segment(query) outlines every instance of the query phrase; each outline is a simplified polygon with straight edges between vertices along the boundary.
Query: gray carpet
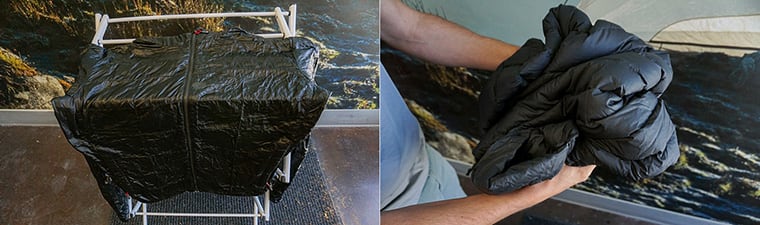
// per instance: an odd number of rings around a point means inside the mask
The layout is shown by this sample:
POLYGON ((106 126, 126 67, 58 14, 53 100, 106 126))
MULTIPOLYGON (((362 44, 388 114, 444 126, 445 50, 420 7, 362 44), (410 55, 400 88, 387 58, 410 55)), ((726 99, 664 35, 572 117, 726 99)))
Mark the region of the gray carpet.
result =
MULTIPOLYGON (((296 176, 280 202, 271 204, 270 221, 259 220, 259 224, 265 225, 276 224, 340 224, 340 218, 336 211, 326 188, 324 175, 319 165, 316 153, 313 148, 307 154, 296 176)), ((148 211, 155 212, 201 213, 253 213, 253 197, 226 196, 207 193, 196 192, 194 193, 185 193, 166 200, 148 205, 148 211)), ((220 218, 198 217, 174 217, 148 216, 148 224, 155 225, 195 225, 226 224, 235 225, 240 224, 253 225, 253 218, 220 218)), ((142 224, 142 217, 138 216, 127 222, 121 222, 114 213, 111 225, 133 225, 142 224)))

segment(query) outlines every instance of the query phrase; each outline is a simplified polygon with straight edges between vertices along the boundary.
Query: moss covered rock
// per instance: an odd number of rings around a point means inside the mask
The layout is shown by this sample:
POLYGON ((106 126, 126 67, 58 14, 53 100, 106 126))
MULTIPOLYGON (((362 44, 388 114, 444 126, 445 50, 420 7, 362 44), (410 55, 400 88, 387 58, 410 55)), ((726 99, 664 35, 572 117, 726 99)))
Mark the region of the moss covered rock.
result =
POLYGON ((29 109, 51 109, 51 99, 58 96, 64 95, 64 89, 60 81, 55 77, 41 73, 30 66, 19 56, 3 48, 0 48, 0 108, 29 109))

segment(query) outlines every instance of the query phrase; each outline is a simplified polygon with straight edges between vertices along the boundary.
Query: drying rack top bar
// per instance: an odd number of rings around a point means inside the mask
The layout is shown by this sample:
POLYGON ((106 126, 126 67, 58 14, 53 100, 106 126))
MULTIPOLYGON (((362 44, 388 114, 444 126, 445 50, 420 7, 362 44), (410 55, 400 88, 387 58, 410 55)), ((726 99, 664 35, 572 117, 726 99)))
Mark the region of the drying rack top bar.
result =
POLYGON ((271 12, 238 12, 216 13, 183 14, 171 15, 140 16, 132 17, 111 18, 106 14, 95 14, 95 28, 96 32, 91 43, 100 46, 104 44, 117 44, 130 43, 135 39, 123 39, 103 40, 105 33, 109 24, 118 23, 143 21, 158 20, 183 19, 217 18, 230 17, 275 17, 281 33, 255 34, 267 38, 279 38, 294 37, 296 34, 296 4, 292 4, 287 11, 282 11, 280 7, 275 7, 271 12), (288 17, 286 21, 285 15, 288 17))
MULTIPOLYGON (((232 17, 262 17, 275 16, 275 12, 230 12, 228 13, 211 13, 189 14, 165 15, 143 16, 132 17, 112 18, 109 19, 109 24, 116 23, 128 22, 141 21, 158 20, 181 19, 213 18, 232 17)), ((287 11, 282 12, 284 16, 288 16, 289 12, 287 11)))

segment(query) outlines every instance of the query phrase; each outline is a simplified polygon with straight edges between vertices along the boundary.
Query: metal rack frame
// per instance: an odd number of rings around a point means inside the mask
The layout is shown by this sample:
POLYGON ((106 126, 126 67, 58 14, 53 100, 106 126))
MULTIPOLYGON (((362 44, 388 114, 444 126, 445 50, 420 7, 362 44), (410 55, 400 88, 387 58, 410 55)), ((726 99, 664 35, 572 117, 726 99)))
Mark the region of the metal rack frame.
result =
POLYGON ((275 7, 273 11, 269 12, 239 12, 217 13, 186 14, 168 15, 142 16, 133 17, 111 18, 106 14, 95 14, 95 35, 90 43, 101 46, 109 44, 124 44, 133 42, 136 39, 103 39, 109 24, 129 22, 157 20, 184 19, 218 18, 233 17, 275 17, 281 33, 263 33, 255 35, 267 38, 281 38, 294 37, 296 34, 296 4, 289 5, 289 11, 282 11, 280 7, 275 7), (287 15, 287 21, 285 17, 287 15))
MULTIPOLYGON (((109 24, 143 21, 158 20, 184 19, 219 18, 232 17, 274 17, 277 22, 280 33, 271 33, 253 34, 266 38, 283 38, 294 37, 296 34, 296 3, 289 6, 288 11, 282 11, 280 7, 275 7, 271 12, 240 12, 218 13, 185 14, 171 15, 140 16, 134 17, 111 18, 106 14, 95 14, 95 28, 96 32, 91 42, 92 44, 100 46, 112 44, 124 44, 131 43, 136 39, 104 39, 105 33, 109 24)), ((131 218, 141 216, 143 225, 148 225, 148 216, 191 217, 234 217, 253 218, 253 224, 258 225, 259 218, 263 217, 265 221, 270 221, 270 192, 268 189, 263 195, 263 201, 261 200, 262 196, 254 196, 254 212, 241 214, 219 213, 182 213, 160 212, 149 212, 147 209, 147 204, 133 199, 129 196, 128 203, 131 218)), ((289 152, 283 160, 281 164, 281 168, 277 168, 275 172, 276 178, 285 183, 290 183, 291 155, 289 152)))

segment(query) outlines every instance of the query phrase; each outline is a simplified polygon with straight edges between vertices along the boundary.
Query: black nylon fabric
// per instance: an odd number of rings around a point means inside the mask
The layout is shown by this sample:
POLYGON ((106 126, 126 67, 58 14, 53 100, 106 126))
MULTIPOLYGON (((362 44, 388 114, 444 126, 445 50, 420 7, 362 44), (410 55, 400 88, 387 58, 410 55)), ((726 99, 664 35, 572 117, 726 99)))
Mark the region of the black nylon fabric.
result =
MULTIPOLYGON (((127 219, 126 193, 142 202, 153 202, 169 198, 186 191, 201 191, 229 195, 259 195, 265 192, 277 166, 288 152, 302 149, 327 102, 329 93, 315 83, 314 76, 317 69, 318 47, 305 38, 265 39, 242 32, 206 33, 139 39, 130 44, 107 49, 93 45, 84 52, 79 76, 67 95, 53 99, 55 114, 69 142, 86 157, 103 195, 122 219, 127 219)), ((297 169, 304 152, 297 152, 296 164, 292 165, 293 170, 297 169)), ((277 185, 279 195, 287 186, 277 185)))
POLYGON ((583 12, 571 6, 559 6, 551 9, 543 21, 546 44, 536 39, 530 39, 511 57, 503 62, 489 80, 480 95, 480 127, 486 132, 473 152, 476 162, 471 171, 472 182, 482 191, 493 194, 508 192, 549 179, 556 175, 564 164, 576 166, 595 164, 628 178, 636 180, 658 175, 678 160, 679 152, 675 128, 666 110, 664 101, 660 98, 672 79, 673 74, 668 54, 653 49, 634 35, 626 32, 616 24, 600 20, 593 25, 583 12))
MULTIPOLYGON (((296 175, 301 164, 304 160, 308 151, 309 138, 307 137, 306 139, 302 140, 300 145, 292 145, 289 150, 289 153, 291 153, 291 168, 290 172, 291 182, 296 175)), ((270 195, 270 200, 273 202, 278 202, 283 198, 285 191, 290 185, 290 183, 286 183, 282 181, 275 176, 273 176, 269 184, 271 188, 270 195)))

